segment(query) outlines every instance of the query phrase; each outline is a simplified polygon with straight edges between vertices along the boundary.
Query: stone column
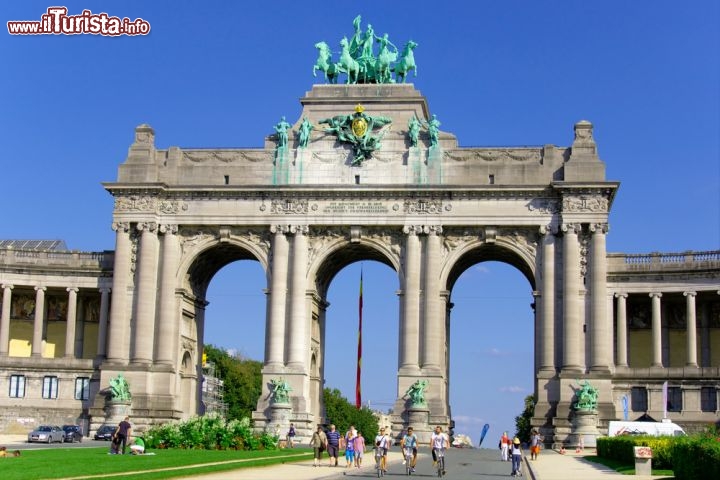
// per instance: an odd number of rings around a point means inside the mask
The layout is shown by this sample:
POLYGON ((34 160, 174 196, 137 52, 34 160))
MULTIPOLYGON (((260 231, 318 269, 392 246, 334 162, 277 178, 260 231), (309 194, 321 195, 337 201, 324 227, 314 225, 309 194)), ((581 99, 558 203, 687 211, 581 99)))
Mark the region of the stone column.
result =
POLYGON ((110 314, 109 335, 107 346, 107 359, 118 362, 126 362, 129 358, 129 345, 128 336, 130 319, 128 305, 128 290, 131 272, 131 242, 129 233, 130 227, 129 223, 113 223, 112 227, 116 232, 116 243, 113 274, 112 298, 110 314))
POLYGON ((160 289, 159 322, 156 330, 158 347, 156 361, 161 364, 171 365, 175 363, 175 355, 178 338, 179 323, 177 302, 175 293, 180 255, 180 247, 177 234, 179 226, 170 224, 160 225, 160 231, 163 235, 162 246, 162 255, 160 289))
POLYGON ((97 342, 97 358, 105 358, 107 351, 107 336, 109 300, 109 296, 111 289, 106 287, 100 288, 101 295, 99 317, 98 335, 97 342))
POLYGON ((578 235, 580 228, 580 224, 566 224, 561 227, 564 233, 563 242, 563 293, 564 297, 563 306, 563 317, 564 321, 563 336, 563 370, 574 372, 581 372, 583 368, 580 362, 580 348, 582 341, 581 334, 580 301, 581 278, 580 271, 580 257, 578 235))
POLYGON ((158 266, 158 246, 157 225, 154 221, 137 224, 140 235, 140 241, 138 258, 137 273, 138 282, 136 290, 137 296, 135 326, 133 338, 133 354, 132 363, 149 364, 153 362, 153 356, 156 304, 158 290, 157 286, 158 266))
POLYGON ((653 292, 649 294, 652 300, 652 362, 651 366, 656 367, 663 367, 662 358, 662 341, 661 318, 661 301, 662 293, 653 292))
POLYGON ((420 240, 417 232, 422 228, 413 226, 406 226, 402 229, 406 236, 403 307, 403 314, 400 320, 400 330, 399 334, 401 347, 399 359, 399 365, 400 369, 419 371, 419 343, 420 321, 420 240))
POLYGON ((627 334, 627 317, 626 300, 628 295, 625 293, 616 293, 615 296, 617 299, 617 330, 616 334, 617 348, 617 354, 616 365, 619 367, 628 367, 627 334))
POLYGON ((75 358, 75 345, 77 313, 77 293, 79 289, 75 287, 69 287, 66 289, 69 295, 68 299, 65 347, 65 358, 75 358))
POLYGON ((309 356, 309 336, 310 330, 307 319, 307 303, 306 299, 307 283, 308 243, 307 237, 308 225, 290 227, 294 235, 293 241, 292 260, 291 311, 289 316, 288 357, 287 365, 301 371, 305 371, 309 356))
POLYGON ((33 335, 31 355, 33 357, 42 357, 42 346, 44 322, 44 304, 46 287, 40 286, 35 286, 36 294, 33 329, 33 335))
POLYGON ((539 338, 538 347, 539 370, 553 373, 555 369, 555 361, 554 357, 555 349, 555 236, 550 227, 542 227, 539 232, 543 235, 542 244, 542 256, 540 294, 540 308, 538 318, 538 334, 539 338))
POLYGON ((590 230, 592 234, 591 241, 591 256, 590 260, 591 278, 591 371, 601 373, 610 373, 612 342, 612 326, 609 320, 607 308, 607 271, 606 242, 607 224, 591 224, 590 230))
POLYGON ((267 313, 265 345, 265 367, 282 367, 284 363, 285 324, 287 289, 288 257, 289 248, 288 241, 285 234, 286 226, 274 226, 270 227, 273 234, 272 244, 271 281, 269 309, 267 313))
POLYGON ((696 305, 695 300, 697 292, 689 291, 683 293, 686 297, 687 315, 686 313, 687 321, 687 359, 686 366, 691 367, 698 367, 697 356, 697 333, 696 310, 696 305))
POLYGON ((424 318, 422 338, 423 346, 423 368, 428 368, 440 370, 441 366, 441 357, 445 344, 445 337, 444 324, 445 314, 440 309, 439 269, 440 265, 440 235, 442 231, 442 226, 425 227, 427 232, 424 263, 425 267, 424 286, 424 318))
POLYGON ((700 367, 711 367, 711 351, 710 332, 709 328, 710 322, 710 312, 709 303, 703 302, 700 306, 700 344, 701 348, 700 357, 700 367))
POLYGON ((9 336, 10 318, 12 295, 12 289, 15 287, 11 284, 2 284, 3 293, 2 312, 0 318, 0 357, 6 357, 9 353, 9 336))

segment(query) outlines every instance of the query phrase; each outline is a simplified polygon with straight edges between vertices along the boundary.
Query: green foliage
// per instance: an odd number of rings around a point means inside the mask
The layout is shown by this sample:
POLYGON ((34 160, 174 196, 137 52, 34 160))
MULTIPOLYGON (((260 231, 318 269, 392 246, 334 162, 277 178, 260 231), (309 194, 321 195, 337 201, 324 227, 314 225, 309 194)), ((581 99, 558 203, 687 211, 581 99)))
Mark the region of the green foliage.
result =
POLYGON ((377 435, 378 429, 377 419, 371 410, 367 407, 363 407, 359 410, 346 399, 342 395, 338 389, 330 389, 326 388, 324 391, 324 399, 326 414, 326 420, 328 424, 332 423, 336 425, 337 430, 343 434, 348 430, 350 425, 354 425, 358 431, 360 431, 365 439, 372 439, 377 435))
POLYGON ((672 469, 677 480, 687 480, 699 478, 720 478, 720 434, 715 427, 711 427, 703 433, 684 437, 656 436, 634 436, 602 437, 597 439, 597 448, 598 456, 615 460, 626 465, 634 464, 634 446, 649 446, 653 452, 653 469, 672 469))
POLYGON ((524 402, 525 408, 520 416, 515 417, 516 427, 516 436, 523 442, 529 442, 530 440, 532 427, 531 424, 531 420, 534 415, 536 400, 533 395, 530 395, 525 398, 524 402))
POLYGON ((688 480, 700 478, 720 478, 720 433, 714 425, 701 434, 678 438, 673 444, 671 451, 675 476, 675 480, 688 480))
POLYGON ((224 349, 209 345, 205 345, 204 352, 207 356, 207 361, 215 364, 216 376, 224 380, 224 401, 228 404, 227 419, 239 419, 251 416, 257 405, 258 398, 260 397, 262 384, 262 376, 261 372, 262 362, 232 356, 224 349))
POLYGON ((144 436, 147 448, 164 449, 172 448, 189 449, 218 450, 230 449, 239 450, 273 450, 277 448, 278 438, 265 433, 255 434, 251 428, 249 418, 226 421, 219 416, 208 415, 200 417, 194 417, 184 422, 154 426, 147 431, 144 436))

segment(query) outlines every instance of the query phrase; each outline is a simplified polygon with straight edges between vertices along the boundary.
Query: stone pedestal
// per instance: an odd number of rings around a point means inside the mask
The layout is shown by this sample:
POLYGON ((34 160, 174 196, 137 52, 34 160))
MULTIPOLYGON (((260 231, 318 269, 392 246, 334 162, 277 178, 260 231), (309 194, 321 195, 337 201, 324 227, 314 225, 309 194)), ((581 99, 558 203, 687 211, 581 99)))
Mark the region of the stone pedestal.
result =
POLYGON ((570 434, 567 438, 566 443, 566 448, 576 448, 580 447, 589 448, 595 448, 597 438, 600 434, 597 428, 598 418, 598 410, 575 410, 571 422, 571 429, 570 434))
POLYGON ((131 401, 107 401, 105 409, 105 424, 118 424, 127 417, 131 415, 132 408, 131 407, 131 401))
POLYGON ((290 423, 290 417, 292 413, 292 405, 289 403, 273 403, 270 408, 270 419, 265 428, 266 432, 284 438, 285 433, 288 431, 290 423))
POLYGON ((417 437, 420 444, 426 444, 430 441, 430 437, 432 433, 432 429, 429 423, 429 408, 426 406, 411 406, 408 410, 408 423, 406 427, 413 427, 414 432, 417 437))

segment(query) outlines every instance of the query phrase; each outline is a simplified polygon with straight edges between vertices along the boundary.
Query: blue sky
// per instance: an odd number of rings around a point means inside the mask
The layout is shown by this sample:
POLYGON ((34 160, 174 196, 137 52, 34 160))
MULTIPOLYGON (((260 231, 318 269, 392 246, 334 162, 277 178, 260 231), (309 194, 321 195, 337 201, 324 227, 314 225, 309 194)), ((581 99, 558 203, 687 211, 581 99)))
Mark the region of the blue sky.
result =
MULTIPOLYGON (((720 10, 716 1, 554 1, 332 2, 108 1, 62 2, 73 15, 85 10, 149 21, 152 33, 139 37, 0 35, 0 144, 3 172, 0 178, 0 201, 3 206, 0 238, 64 239, 71 249, 90 251, 113 250, 115 239, 110 227, 113 202, 100 183, 114 180, 139 123, 155 127, 157 147, 259 147, 283 114, 292 122, 301 114, 298 99, 318 80, 310 74, 316 57, 315 42, 323 40, 334 46, 343 35, 352 35, 352 19, 358 14, 398 45, 414 39, 419 73, 413 80, 446 130, 455 134, 461 146, 570 145, 573 123, 584 118, 594 123, 600 157, 607 163, 607 179, 622 182, 610 215, 608 251, 634 253, 720 249, 720 39, 717 26, 720 10)), ((500 263, 483 263, 466 270, 454 289, 451 334, 451 403, 459 431, 476 437, 483 423, 491 423, 490 438, 513 428, 525 395, 532 392, 533 333, 530 286, 518 271, 500 263)), ((264 330, 264 278, 258 263, 240 262, 224 268, 210 284, 207 341, 261 359, 264 330)), ((365 261, 365 327, 364 398, 384 410, 394 401, 397 340, 397 277, 387 266, 365 261)), ((340 271, 329 292, 327 383, 352 398, 359 262, 340 271)), ((54 3, 27 1, 1 4, 1 20, 37 20, 54 3)))

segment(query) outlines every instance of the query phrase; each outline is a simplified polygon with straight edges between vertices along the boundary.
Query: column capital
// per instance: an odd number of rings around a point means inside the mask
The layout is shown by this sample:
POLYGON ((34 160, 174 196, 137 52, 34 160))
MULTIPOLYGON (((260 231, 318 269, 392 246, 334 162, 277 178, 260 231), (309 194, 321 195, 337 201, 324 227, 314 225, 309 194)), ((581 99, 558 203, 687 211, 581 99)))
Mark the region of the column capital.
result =
POLYGON ((423 227, 423 232, 429 235, 438 235, 442 234, 444 228, 440 225, 426 225, 424 226, 423 227))
POLYGON ((8 289, 12 290, 14 287, 14 285, 12 284, 2 284, 2 288, 4 289, 8 289))
POLYGON ((147 231, 151 233, 157 233, 158 226, 157 222, 152 221, 149 221, 145 222, 139 222, 136 227, 138 231, 147 231))
POLYGON ((107 294, 111 293, 112 289, 109 287, 102 287, 98 289, 101 294, 103 293, 107 293, 107 294))
POLYGON ((628 296, 629 295, 625 292, 616 292, 615 294, 614 292, 614 297, 617 298, 622 298, 626 299, 628 296))
POLYGON ((693 291, 687 291, 683 293, 684 296, 689 297, 695 297, 697 294, 697 292, 693 291))
POLYGON ((35 286, 34 289, 36 291, 43 291, 43 292, 47 290, 47 287, 38 285, 39 286, 35 286))
POLYGON ((179 228, 177 224, 160 224, 158 228, 160 233, 167 235, 174 235, 178 233, 179 228))
POLYGON ((79 290, 79 288, 77 287, 67 287, 66 290, 68 292, 73 292, 77 293, 79 290))
POLYGON ((649 292, 649 297, 654 298, 660 298, 664 295, 660 292, 651 292, 650 294, 649 292))
POLYGON ((581 224, 579 223, 565 223, 561 225, 560 230, 564 233, 569 233, 576 234, 580 233, 581 229, 581 224))
POLYGON ((299 225, 290 225, 288 226, 289 232, 290 233, 297 235, 307 235, 309 232, 309 226, 306 224, 303 224, 299 225))
POLYGON ((111 226, 112 230, 117 232, 121 231, 125 233, 129 232, 130 228, 130 223, 128 222, 113 222, 111 226))
POLYGON ((286 234, 290 232, 290 227, 287 225, 276 224, 278 225, 271 225, 270 228, 270 232, 274 234, 286 234))
POLYGON ((607 234, 609 231, 609 227, 608 223, 592 223, 589 225, 589 229, 591 233, 598 233, 607 234))
POLYGON ((417 235, 423 233, 424 233, 424 227, 421 225, 405 225, 402 229, 403 233, 407 235, 417 235))
POLYGON ((543 235, 551 236, 556 234, 558 230, 557 226, 556 226, 552 224, 548 224, 546 225, 540 225, 539 228, 539 232, 542 236, 543 235))

